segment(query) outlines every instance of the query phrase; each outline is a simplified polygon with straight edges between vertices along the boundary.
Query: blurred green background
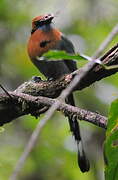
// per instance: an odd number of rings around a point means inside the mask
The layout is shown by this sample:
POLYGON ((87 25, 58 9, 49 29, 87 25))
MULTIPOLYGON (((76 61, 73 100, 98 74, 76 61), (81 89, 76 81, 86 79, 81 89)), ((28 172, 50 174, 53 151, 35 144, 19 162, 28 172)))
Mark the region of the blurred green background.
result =
MULTIPOLYGON (((13 90, 22 83, 30 79, 35 75, 41 75, 30 61, 27 54, 27 43, 31 30, 31 21, 33 17, 47 13, 51 13, 58 14, 54 21, 55 26, 59 28, 64 33, 72 40, 75 46, 76 52, 80 52, 90 56, 94 53, 97 48, 116 24, 118 20, 118 0, 103 0, 101 1, 95 0, 34 0, 16 1, 18 0, 0 0, 0 58, 0 83, 2 83, 7 90, 13 90)), ((86 122, 81 122, 81 131, 86 149, 86 151, 91 163, 91 168, 90 172, 83 174, 80 171, 77 165, 77 161, 76 144, 70 133, 67 119, 59 112, 54 114, 53 118, 49 121, 43 130, 36 146, 28 158, 19 176, 19 180, 79 180, 104 180, 103 144, 105 131, 97 127, 86 122)), ((39 120, 29 115, 18 119, 4 126, 4 132, 0 132, 0 180, 8 180, 15 166, 25 147, 32 132, 36 126, 39 120)), ((110 102, 118 97, 117 89, 118 87, 118 74, 116 74, 105 79, 80 92, 75 93, 76 102, 77 106, 93 111, 96 111, 107 116, 110 102)), ((118 35, 109 45, 108 49, 118 42, 118 35)), ((78 63, 78 67, 83 64, 78 63)))

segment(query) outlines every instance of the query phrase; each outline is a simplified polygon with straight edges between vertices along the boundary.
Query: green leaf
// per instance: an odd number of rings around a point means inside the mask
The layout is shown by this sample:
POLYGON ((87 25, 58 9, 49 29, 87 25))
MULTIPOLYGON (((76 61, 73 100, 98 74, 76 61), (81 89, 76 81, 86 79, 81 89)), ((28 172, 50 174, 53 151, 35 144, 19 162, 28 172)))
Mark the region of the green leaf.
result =
MULTIPOLYGON (((63 51, 59 51, 51 50, 44 54, 45 57, 52 60, 63 60, 61 59, 69 60, 73 60, 73 59, 78 61, 82 60, 81 61, 85 60, 84 61, 86 60, 91 61, 92 59, 92 58, 83 54, 68 54, 67 52, 63 51)), ((114 65, 108 66, 103 64, 101 60, 100 62, 100 59, 95 59, 95 61, 96 63, 101 65, 104 69, 111 70, 109 69, 114 69, 118 68, 118 65, 114 65)))
POLYGON ((73 59, 81 61, 79 60, 88 60, 86 55, 86 57, 82 56, 84 55, 76 54, 68 54, 67 52, 63 51, 49 51, 43 55, 45 56, 45 57, 49 59, 55 60, 59 60, 63 59, 67 60, 65 59, 69 60, 73 60, 73 59))
POLYGON ((105 180, 118 180, 118 99, 114 101, 111 105, 110 111, 109 113, 107 129, 106 134, 106 139, 104 147, 105 148, 104 151, 105 158, 106 162, 105 175, 105 180))

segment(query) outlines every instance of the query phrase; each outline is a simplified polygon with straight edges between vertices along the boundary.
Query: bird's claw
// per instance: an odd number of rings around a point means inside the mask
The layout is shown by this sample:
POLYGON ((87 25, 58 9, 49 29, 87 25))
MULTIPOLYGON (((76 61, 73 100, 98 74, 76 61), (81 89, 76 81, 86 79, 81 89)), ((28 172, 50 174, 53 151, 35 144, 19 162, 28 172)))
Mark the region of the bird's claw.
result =
POLYGON ((33 76, 31 80, 36 83, 40 82, 42 80, 40 76, 33 76))
POLYGON ((51 77, 46 80, 50 81, 54 81, 54 78, 51 77))

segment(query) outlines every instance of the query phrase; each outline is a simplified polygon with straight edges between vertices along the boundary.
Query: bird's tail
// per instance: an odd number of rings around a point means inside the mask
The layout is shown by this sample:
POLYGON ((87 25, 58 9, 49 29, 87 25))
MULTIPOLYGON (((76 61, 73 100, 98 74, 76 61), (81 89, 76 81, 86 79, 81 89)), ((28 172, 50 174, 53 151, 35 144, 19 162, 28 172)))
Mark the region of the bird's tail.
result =
MULTIPOLYGON (((71 116, 68 116, 69 123, 71 132, 72 132, 75 139, 77 143, 78 153, 78 164, 80 168, 80 169, 82 172, 86 172, 89 171, 90 165, 85 153, 81 137, 80 131, 79 124, 77 120, 77 117, 73 115, 69 115, 71 116)), ((67 103, 72 105, 75 106, 73 95, 74 94, 71 94, 68 96, 67 103)))

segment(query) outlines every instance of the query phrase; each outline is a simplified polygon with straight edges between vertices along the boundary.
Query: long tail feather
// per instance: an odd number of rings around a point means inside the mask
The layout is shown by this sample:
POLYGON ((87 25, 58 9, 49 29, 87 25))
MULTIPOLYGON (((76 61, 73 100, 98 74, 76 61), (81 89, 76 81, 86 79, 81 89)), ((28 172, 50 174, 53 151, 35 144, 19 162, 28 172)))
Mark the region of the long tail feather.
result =
MULTIPOLYGON (((89 171, 90 165, 85 153, 81 137, 80 131, 79 124, 77 120, 77 117, 73 115, 72 115, 68 117, 70 128, 71 132, 72 132, 75 139, 77 143, 78 151, 78 164, 80 168, 80 169, 82 172, 86 172, 89 171)), ((73 95, 74 94, 71 94, 68 96, 67 103, 72 105, 75 106, 73 95)))

